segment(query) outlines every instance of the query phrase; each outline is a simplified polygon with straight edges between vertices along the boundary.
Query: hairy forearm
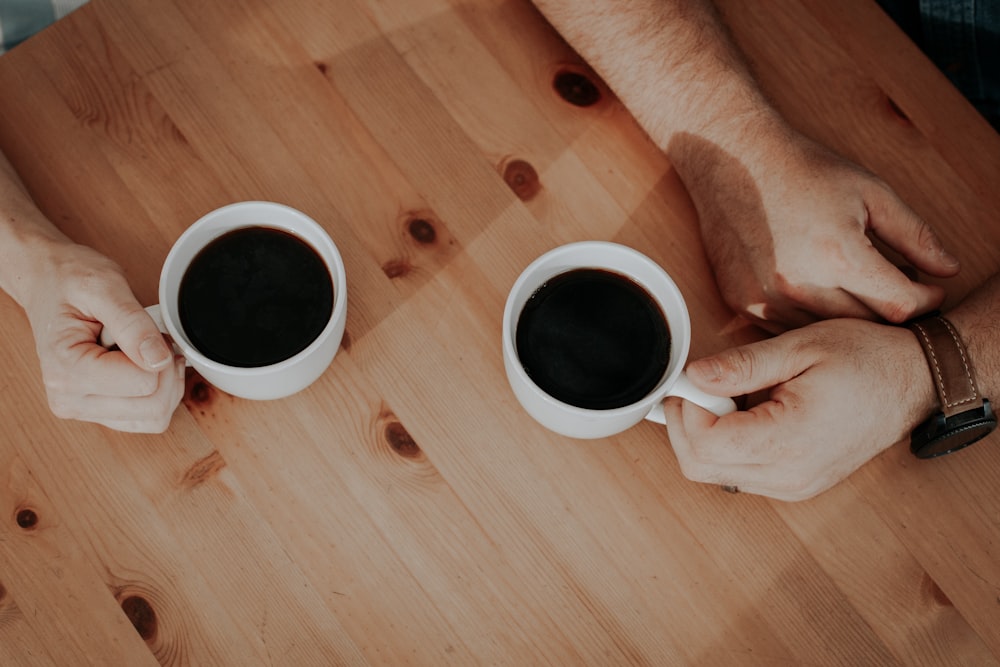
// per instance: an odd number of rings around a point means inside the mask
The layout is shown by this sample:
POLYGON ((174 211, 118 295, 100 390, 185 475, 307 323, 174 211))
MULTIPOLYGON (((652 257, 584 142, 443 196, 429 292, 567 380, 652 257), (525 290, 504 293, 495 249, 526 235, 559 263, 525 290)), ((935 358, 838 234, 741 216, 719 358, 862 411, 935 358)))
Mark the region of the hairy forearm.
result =
POLYGON ((989 279, 946 315, 955 326, 966 345, 974 368, 979 386, 984 396, 990 399, 995 404, 1000 404, 1000 272, 989 279))
POLYGON ((39 210, 27 192, 7 158, 0 151, 0 288, 23 306, 28 297, 27 293, 34 274, 46 267, 48 250, 53 243, 65 243, 69 241, 39 210))
POLYGON ((738 50, 735 46, 709 0, 535 0, 535 5, 574 48, 596 69, 656 143, 669 154, 673 139, 680 134, 697 136, 737 155, 754 142, 754 128, 781 122, 758 88, 738 50))

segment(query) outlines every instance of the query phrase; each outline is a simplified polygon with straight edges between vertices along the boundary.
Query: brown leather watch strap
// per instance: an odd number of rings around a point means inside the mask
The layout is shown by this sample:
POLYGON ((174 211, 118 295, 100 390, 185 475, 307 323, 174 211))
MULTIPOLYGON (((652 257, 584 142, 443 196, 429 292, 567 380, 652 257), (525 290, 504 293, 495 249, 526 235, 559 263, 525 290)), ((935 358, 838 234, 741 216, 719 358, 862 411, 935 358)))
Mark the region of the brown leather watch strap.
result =
POLYGON ((972 365, 965 347, 953 325, 942 316, 933 316, 910 323, 909 328, 914 332, 926 355, 936 386, 941 403, 943 415, 947 418, 959 413, 983 406, 983 398, 978 389, 972 365))

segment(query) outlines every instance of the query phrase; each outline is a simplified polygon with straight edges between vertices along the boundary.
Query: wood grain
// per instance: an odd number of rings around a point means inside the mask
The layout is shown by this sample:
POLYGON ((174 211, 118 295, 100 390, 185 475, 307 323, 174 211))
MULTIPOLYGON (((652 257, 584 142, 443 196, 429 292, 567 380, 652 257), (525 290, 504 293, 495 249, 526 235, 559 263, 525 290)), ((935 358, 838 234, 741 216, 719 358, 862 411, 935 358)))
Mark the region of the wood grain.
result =
MULTIPOLYGON (((0 452, 0 662, 13 665, 497 664, 984 665, 1000 663, 1000 454, 995 437, 942 462, 919 463, 898 445, 819 498, 791 506, 688 482, 682 477, 661 427, 646 423, 604 441, 572 441, 548 432, 523 413, 507 386, 499 346, 503 300, 518 274, 536 255, 560 243, 596 237, 637 246, 669 269, 689 302, 696 356, 762 336, 723 306, 705 257, 692 204, 670 165, 607 88, 525 0, 218 0, 95 0, 0 59, 0 117, 0 143, 42 208, 64 231, 122 264, 140 301, 155 301, 159 268, 173 240, 201 214, 231 201, 269 198, 301 209, 327 228, 346 260, 349 287, 347 336, 331 367, 314 386, 288 399, 258 404, 230 397, 190 374, 184 403, 163 436, 133 436, 55 419, 47 410, 27 321, 10 299, 0 298, 0 412, 4 426, 0 452)), ((796 126, 875 171, 936 227, 965 264, 961 276, 946 283, 952 304, 1000 266, 1000 138, 870 1, 784 0, 763 4, 724 0, 720 9, 769 95, 796 126)))

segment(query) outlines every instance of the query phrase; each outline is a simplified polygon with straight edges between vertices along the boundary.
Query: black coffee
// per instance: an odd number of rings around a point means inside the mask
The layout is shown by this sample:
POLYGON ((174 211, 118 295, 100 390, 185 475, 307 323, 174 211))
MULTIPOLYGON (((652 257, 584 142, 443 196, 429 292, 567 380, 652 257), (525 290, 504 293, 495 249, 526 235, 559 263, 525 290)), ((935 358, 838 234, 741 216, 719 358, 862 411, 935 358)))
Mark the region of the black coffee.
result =
POLYGON ((228 232, 209 243, 193 259, 182 278, 178 299, 181 324, 191 343, 208 358, 227 365, 239 367, 259 367, 283 361, 303 350, 322 332, 331 316, 333 304, 333 284, 325 263, 313 248, 292 234, 266 227, 247 227, 228 232))
POLYGON ((611 409, 632 404, 646 396, 661 380, 668 366, 671 339, 665 318, 659 306, 644 288, 625 276, 600 269, 577 269, 556 276, 537 289, 521 312, 516 331, 516 346, 520 362, 534 383, 551 396, 563 402, 586 409, 611 409))

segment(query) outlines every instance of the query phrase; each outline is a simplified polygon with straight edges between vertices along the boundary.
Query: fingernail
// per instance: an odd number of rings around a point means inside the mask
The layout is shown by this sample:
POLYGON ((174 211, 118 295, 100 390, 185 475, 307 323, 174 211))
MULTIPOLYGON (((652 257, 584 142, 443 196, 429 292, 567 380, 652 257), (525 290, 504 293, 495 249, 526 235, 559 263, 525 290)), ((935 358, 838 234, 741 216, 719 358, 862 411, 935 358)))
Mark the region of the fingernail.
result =
POLYGON ((161 337, 149 337, 140 344, 139 352, 144 363, 152 369, 157 369, 165 367, 170 361, 172 356, 164 341, 161 337))
POLYGON ((941 261, 949 268, 957 268, 960 264, 959 260, 942 247, 939 252, 941 261))

